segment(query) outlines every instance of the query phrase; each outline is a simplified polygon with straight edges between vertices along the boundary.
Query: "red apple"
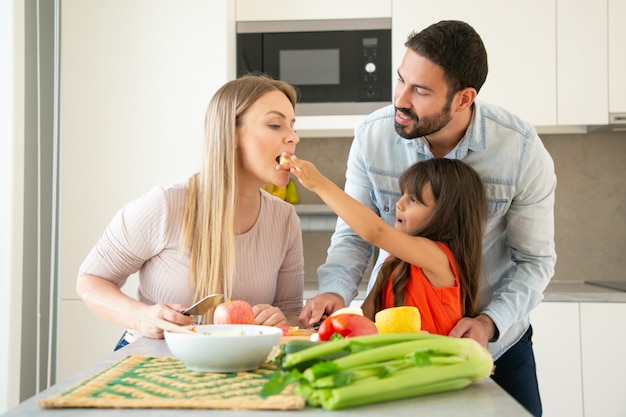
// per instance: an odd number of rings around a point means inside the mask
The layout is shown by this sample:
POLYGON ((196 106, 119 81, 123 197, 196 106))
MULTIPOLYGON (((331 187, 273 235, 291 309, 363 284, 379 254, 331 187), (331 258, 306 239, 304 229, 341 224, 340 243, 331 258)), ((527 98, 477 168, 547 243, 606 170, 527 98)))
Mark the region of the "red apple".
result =
POLYGON ((251 306, 248 302, 241 300, 235 300, 233 301, 229 301, 219 304, 214 311, 213 320, 214 324, 254 324, 255 316, 251 306))

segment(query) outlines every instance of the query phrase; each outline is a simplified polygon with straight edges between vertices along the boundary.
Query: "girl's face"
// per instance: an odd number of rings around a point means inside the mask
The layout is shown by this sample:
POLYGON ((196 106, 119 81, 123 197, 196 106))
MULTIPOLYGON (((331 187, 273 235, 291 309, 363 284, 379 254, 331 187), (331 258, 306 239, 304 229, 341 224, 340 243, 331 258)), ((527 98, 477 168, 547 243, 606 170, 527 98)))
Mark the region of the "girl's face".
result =
POLYGON ((300 141, 293 128, 295 121, 294 110, 288 98, 281 91, 271 91, 260 97, 243 115, 237 128, 238 170, 241 182, 250 181, 258 183, 258 187, 270 183, 280 186, 287 185, 289 178, 289 169, 279 168, 278 160, 283 151, 294 155, 296 144, 300 141))
POLYGON ((416 235, 418 230, 425 225, 434 209, 436 203, 430 183, 426 183, 422 188, 422 199, 425 203, 421 203, 414 195, 405 192, 396 204, 396 219, 395 228, 408 234, 412 235, 416 235))

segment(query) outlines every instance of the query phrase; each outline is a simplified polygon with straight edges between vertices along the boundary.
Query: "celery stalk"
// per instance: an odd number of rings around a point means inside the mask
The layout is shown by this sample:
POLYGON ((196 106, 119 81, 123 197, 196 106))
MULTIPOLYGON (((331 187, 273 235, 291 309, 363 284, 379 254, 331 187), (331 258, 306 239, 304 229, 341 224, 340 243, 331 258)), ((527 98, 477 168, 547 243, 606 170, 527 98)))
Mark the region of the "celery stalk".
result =
POLYGON ((445 336, 432 339, 418 340, 396 343, 360 352, 339 358, 332 361, 340 370, 364 364, 381 362, 393 359, 398 357, 416 352, 422 352, 431 356, 458 356, 462 358, 466 355, 469 350, 476 347, 477 343, 471 339, 458 339, 445 336))
POLYGON ((416 340, 431 339, 438 336, 426 333, 400 333, 398 334, 378 334, 359 336, 346 339, 342 339, 325 342, 321 342, 317 345, 300 351, 291 353, 285 356, 283 363, 284 368, 289 369, 301 363, 309 361, 330 354, 344 350, 354 352, 375 347, 387 345, 405 341, 416 340))
POLYGON ((355 394, 351 386, 338 389, 331 390, 331 395, 327 395, 317 404, 328 410, 334 410, 380 402, 383 402, 449 391, 458 390, 466 387, 472 383, 472 379, 467 378, 456 379, 433 383, 425 385, 413 386, 409 388, 393 389, 384 393, 377 393, 370 396, 355 394))
POLYGON ((416 367, 404 369, 386 378, 366 378, 345 386, 333 389, 328 401, 320 403, 326 409, 335 409, 367 404, 375 402, 387 401, 421 395, 434 392, 440 392, 450 387, 444 383, 461 380, 466 383, 458 388, 464 387, 474 381, 482 380, 491 374, 493 365, 491 355, 487 354, 474 354, 464 362, 443 366, 416 367))
POLYGON ((268 394, 272 394, 291 380, 296 384, 294 392, 304 398, 310 406, 319 406, 331 410, 464 388, 471 383, 488 377, 493 372, 493 359, 486 349, 473 340, 436 335, 410 334, 379 334, 321 343, 315 346, 286 356, 283 365, 288 364, 285 368, 309 361, 316 362, 301 373, 292 370, 287 378, 284 370, 278 370, 275 376, 278 381, 269 389, 271 381, 266 384, 268 394), (332 360, 320 361, 316 359, 339 350, 355 352, 332 360))

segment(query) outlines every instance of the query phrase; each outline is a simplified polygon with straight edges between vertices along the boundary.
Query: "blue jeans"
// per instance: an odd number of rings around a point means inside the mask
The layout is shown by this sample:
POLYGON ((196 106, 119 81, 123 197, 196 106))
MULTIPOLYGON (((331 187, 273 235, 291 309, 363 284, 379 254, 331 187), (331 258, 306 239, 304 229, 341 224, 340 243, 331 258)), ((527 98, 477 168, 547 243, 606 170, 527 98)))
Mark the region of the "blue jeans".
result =
POLYGON ((536 371, 536 365, 532 345, 532 325, 528 329, 521 339, 502 355, 499 359, 495 361, 495 373, 490 377, 532 414, 537 417, 542 416, 542 406, 538 386, 536 371))
POLYGON ((128 345, 129 343, 125 338, 127 332, 125 331, 122 335, 114 349, 114 351, 116 351, 128 345))

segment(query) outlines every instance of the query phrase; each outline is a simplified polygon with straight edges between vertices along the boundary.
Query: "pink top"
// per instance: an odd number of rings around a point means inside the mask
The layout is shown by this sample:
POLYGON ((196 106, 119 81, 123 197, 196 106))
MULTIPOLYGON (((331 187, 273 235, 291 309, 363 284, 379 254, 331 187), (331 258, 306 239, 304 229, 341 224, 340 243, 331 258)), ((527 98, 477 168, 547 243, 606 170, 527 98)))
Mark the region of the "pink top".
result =
MULTIPOLYGON (((79 268, 79 273, 94 275, 108 280, 122 288, 130 275, 138 272, 139 282, 137 299, 148 304, 163 303, 177 303, 192 305, 194 292, 188 282, 189 258, 180 246, 184 206, 187 183, 181 183, 166 187, 157 187, 124 207, 116 214, 104 233, 79 268)), ((255 224, 248 232, 236 236, 236 268, 232 299, 242 299, 254 304, 267 303, 278 307, 287 315, 299 315, 303 304, 304 262, 300 221, 293 206, 261 190, 262 199, 259 216, 255 224)))

